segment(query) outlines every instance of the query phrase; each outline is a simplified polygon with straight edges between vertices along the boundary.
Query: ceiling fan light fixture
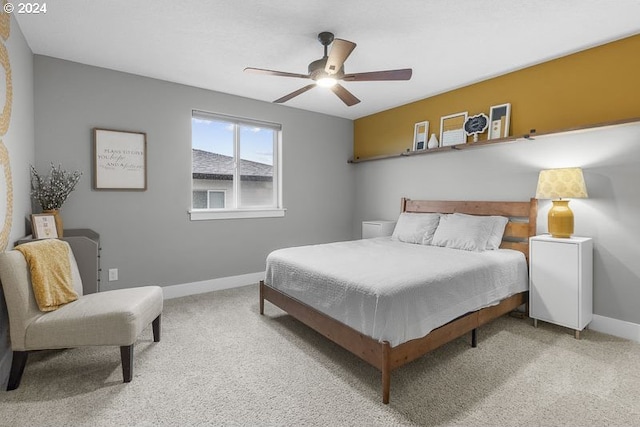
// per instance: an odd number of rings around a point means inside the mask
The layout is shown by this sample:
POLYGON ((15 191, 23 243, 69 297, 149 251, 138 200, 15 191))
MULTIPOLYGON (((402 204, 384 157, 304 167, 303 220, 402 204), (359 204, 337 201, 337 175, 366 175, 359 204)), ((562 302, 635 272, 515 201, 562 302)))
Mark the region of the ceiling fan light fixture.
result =
POLYGON ((339 83, 339 81, 346 81, 351 82, 366 81, 410 80, 413 69, 387 70, 350 74, 344 74, 344 63, 357 45, 352 42, 341 39, 336 39, 331 32, 323 32, 318 35, 318 39, 324 48, 324 54, 322 58, 312 61, 308 66, 308 74, 291 73, 266 69, 247 67, 244 71, 258 74, 307 79, 312 80, 313 82, 272 102, 283 103, 317 86, 328 88, 349 107, 357 104, 361 101, 339 83), (327 46, 331 45, 330 52, 327 46))
POLYGON ((337 82, 336 78, 330 77, 324 77, 317 80, 316 83, 319 86, 328 88, 334 86, 337 82))

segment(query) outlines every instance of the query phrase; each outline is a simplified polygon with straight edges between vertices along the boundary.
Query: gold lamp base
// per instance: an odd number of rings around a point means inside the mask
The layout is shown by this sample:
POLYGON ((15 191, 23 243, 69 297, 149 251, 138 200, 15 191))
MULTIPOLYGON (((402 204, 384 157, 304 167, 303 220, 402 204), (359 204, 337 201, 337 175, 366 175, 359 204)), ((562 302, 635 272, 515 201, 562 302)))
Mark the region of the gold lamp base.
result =
POLYGON ((569 200, 552 200, 553 205, 548 214, 548 230, 552 237, 559 238, 570 238, 574 230, 574 215, 568 205, 569 200))

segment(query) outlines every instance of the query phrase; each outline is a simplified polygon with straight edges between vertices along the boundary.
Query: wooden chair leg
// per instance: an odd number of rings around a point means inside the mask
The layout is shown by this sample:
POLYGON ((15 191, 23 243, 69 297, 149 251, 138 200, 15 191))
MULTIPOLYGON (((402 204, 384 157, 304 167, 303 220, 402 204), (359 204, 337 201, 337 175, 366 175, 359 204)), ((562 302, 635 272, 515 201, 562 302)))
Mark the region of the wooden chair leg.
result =
POLYGON ((157 318, 153 320, 152 325, 154 342, 159 342, 161 337, 161 313, 157 318))
POLYGON ((133 364, 133 356, 134 344, 127 346, 120 346, 122 368, 123 376, 123 382, 126 383, 130 382, 132 378, 133 364))
POLYGON ((26 364, 28 353, 27 351, 13 351, 12 364, 11 366, 9 380, 7 386, 7 391, 15 390, 19 387, 21 380, 26 364))

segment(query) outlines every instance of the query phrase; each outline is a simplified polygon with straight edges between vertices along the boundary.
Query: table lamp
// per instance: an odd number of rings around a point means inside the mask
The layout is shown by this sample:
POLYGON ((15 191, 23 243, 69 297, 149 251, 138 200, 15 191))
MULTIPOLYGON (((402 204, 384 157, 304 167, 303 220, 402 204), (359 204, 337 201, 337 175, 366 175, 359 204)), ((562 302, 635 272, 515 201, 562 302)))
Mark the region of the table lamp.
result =
POLYGON ((569 238, 573 234, 574 228, 574 215, 568 205, 569 200, 562 200, 565 198, 587 198, 588 196, 583 175, 581 168, 564 168, 560 169, 552 169, 540 171, 536 193, 536 199, 552 199, 553 205, 549 211, 548 218, 548 230, 552 237, 561 238, 569 238))

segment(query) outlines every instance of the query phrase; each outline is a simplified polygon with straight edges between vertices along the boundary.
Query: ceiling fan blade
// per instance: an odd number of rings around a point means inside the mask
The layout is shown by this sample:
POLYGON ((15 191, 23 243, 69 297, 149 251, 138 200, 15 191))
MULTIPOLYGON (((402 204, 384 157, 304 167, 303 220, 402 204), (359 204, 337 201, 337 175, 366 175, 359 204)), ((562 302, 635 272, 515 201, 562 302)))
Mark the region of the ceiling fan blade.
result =
POLYGON ((244 69, 244 72, 259 74, 278 76, 286 77, 307 78, 311 76, 302 74, 277 71, 257 68, 248 67, 244 69))
POLYGON ((274 101, 272 102, 277 103, 283 103, 307 91, 315 87, 316 85, 317 84, 313 83, 297 90, 274 101))
POLYGON ((326 64, 325 68, 325 72, 330 74, 334 74, 338 72, 342 67, 345 61, 351 53, 355 48, 356 44, 352 42, 340 39, 334 39, 331 48, 326 64))
POLYGON ((338 84, 336 84, 330 88, 347 106, 352 106, 360 102, 360 100, 342 86, 338 84))
POLYGON ((408 69, 391 70, 370 72, 349 74, 344 75, 342 80, 347 81, 368 81, 403 80, 409 80, 412 75, 412 69, 408 68, 408 69))

